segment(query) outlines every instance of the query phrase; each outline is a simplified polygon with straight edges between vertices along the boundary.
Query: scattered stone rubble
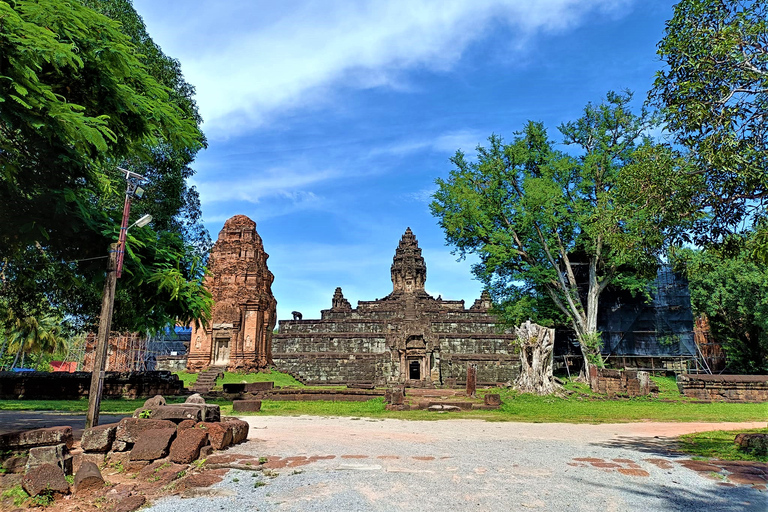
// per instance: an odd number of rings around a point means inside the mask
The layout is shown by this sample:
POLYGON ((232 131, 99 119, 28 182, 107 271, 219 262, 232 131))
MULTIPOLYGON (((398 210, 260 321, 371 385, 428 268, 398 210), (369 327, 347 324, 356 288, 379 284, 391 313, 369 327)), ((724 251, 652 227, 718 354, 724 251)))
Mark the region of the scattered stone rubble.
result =
POLYGON ((129 512, 145 504, 145 484, 164 489, 189 473, 201 472, 202 461, 217 451, 246 440, 249 428, 248 422, 233 418, 221 418, 218 405, 208 404, 198 395, 191 395, 184 404, 167 404, 161 395, 150 399, 130 418, 125 418, 117 423, 102 425, 84 431, 78 448, 69 426, 33 430, 0 435, 0 491, 19 484, 30 497, 42 495, 55 501, 57 496, 72 495, 76 498, 104 500, 107 495, 113 503, 107 510, 129 512), (135 472, 134 483, 115 484, 107 483, 101 471, 135 472))
POLYGON ((386 390, 385 395, 386 409, 399 411, 408 410, 427 410, 433 412, 457 412, 463 410, 491 410, 498 409, 502 403, 499 393, 486 393, 482 399, 468 396, 462 390, 439 389, 408 388, 406 397, 406 388, 402 386, 397 386, 386 390))

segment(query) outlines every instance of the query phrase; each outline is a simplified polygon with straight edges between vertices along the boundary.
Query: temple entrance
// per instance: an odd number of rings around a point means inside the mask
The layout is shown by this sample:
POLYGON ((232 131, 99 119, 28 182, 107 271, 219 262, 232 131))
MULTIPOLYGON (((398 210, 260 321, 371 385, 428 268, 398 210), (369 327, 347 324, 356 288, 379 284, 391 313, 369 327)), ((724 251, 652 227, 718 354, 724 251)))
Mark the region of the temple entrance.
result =
POLYGON ((421 370, 420 372, 421 362, 418 360, 410 360, 408 365, 409 369, 409 380, 421 380, 421 370))
POLYGON ((229 338, 225 338, 221 339, 216 339, 214 347, 215 353, 214 352, 213 365, 225 365, 229 363, 230 350, 229 347, 229 338))

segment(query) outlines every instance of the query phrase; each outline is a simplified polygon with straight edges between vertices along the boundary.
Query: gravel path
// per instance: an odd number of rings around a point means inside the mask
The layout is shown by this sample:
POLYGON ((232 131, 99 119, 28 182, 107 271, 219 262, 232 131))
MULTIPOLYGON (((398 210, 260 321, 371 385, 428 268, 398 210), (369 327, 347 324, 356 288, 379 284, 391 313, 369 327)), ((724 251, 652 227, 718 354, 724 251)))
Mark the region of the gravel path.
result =
POLYGON ((738 424, 648 423, 587 425, 490 422, 473 420, 415 421, 306 417, 246 417, 251 426, 248 442, 230 451, 270 457, 265 474, 231 469, 222 482, 192 500, 173 496, 156 502, 149 510, 156 512, 247 510, 355 511, 360 510, 560 510, 653 511, 659 510, 768 511, 768 493, 748 485, 730 485, 703 467, 698 472, 679 464, 684 458, 673 453, 673 436, 692 431, 763 427, 765 423, 738 424))

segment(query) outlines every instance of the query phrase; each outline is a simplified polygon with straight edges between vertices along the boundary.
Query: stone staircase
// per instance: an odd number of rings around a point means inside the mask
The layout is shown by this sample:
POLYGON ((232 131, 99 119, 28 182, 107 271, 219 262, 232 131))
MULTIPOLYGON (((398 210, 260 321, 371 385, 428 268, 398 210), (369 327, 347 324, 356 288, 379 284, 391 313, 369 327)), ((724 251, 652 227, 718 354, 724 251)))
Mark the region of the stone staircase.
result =
POLYGON ((215 385, 218 378, 224 375, 225 367, 221 366, 210 366, 204 371, 200 372, 197 380, 191 389, 196 393, 204 395, 210 392, 215 385))

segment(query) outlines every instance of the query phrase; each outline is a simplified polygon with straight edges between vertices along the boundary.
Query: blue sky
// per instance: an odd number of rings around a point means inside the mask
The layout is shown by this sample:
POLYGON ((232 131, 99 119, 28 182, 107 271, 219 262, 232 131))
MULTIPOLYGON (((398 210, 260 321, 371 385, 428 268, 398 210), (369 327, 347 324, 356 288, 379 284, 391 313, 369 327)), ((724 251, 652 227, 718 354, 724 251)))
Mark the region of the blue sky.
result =
POLYGON ((214 240, 227 217, 243 213, 257 222, 275 279, 273 291, 278 301, 278 319, 288 319, 292 310, 300 310, 306 318, 319 318, 319 310, 328 308, 336 285, 352 303, 383 297, 391 291, 389 267, 401 234, 410 226, 419 240, 428 268, 426 287, 432 294, 472 303, 482 289, 470 272, 471 260, 458 263, 428 207, 435 179, 449 175, 449 158, 458 148, 473 156, 475 146, 494 132, 508 139, 528 120, 544 121, 552 139, 559 140, 558 124, 578 118, 587 101, 597 102, 610 90, 633 89, 639 107, 660 65, 655 51, 675 2, 650 0, 367 1, 359 0, 217 2, 196 0, 133 1, 150 34, 166 54, 180 60, 187 81, 194 85, 210 148, 198 155, 192 182, 200 192, 204 221, 214 240))

